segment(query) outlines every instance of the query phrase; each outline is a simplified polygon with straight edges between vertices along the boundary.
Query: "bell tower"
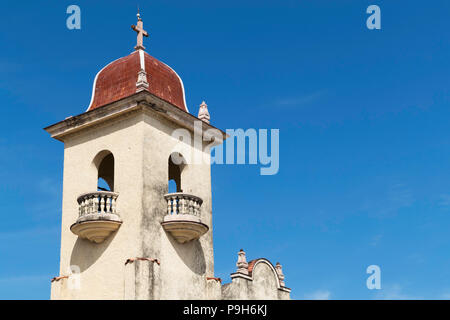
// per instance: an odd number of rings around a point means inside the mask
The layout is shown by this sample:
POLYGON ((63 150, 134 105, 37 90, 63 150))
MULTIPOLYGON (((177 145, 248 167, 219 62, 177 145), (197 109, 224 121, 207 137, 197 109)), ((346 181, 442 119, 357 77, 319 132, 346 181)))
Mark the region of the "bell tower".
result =
POLYGON ((60 264, 60 274, 52 280, 51 299, 220 299, 221 286, 214 276, 211 179, 209 159, 211 142, 221 143, 227 134, 209 124, 209 115, 206 104, 202 103, 200 117, 190 114, 186 105, 183 82, 174 70, 144 51, 143 36, 148 36, 139 15, 137 26, 131 26, 138 34, 135 52, 112 62, 98 72, 94 81, 90 105, 85 112, 44 128, 52 137, 64 143, 63 195, 60 264), (173 187, 169 194, 169 179, 173 187))

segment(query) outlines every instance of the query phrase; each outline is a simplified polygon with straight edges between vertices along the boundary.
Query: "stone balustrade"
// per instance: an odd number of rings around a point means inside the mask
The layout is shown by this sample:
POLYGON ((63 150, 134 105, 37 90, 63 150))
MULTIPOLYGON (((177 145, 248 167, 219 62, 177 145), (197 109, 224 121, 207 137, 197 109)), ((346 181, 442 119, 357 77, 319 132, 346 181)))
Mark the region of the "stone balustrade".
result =
POLYGON ((79 218, 91 214, 117 214, 116 207, 116 202, 118 195, 118 193, 111 192, 107 191, 99 191, 95 192, 85 193, 76 198, 79 205, 79 218))
POLYGON ((201 221, 201 207, 203 200, 199 197, 179 192, 167 194, 164 197, 167 203, 167 213, 164 217, 162 225, 165 230, 172 235, 173 238, 180 243, 188 242, 199 238, 209 230, 209 227, 201 221))
POLYGON ((112 232, 117 231, 122 223, 116 209, 116 202, 118 197, 118 193, 103 191, 98 191, 81 194, 77 199, 79 206, 79 215, 76 221, 70 228, 72 232, 80 237, 96 243, 102 243, 112 232))
POLYGON ((200 212, 203 201, 201 198, 188 194, 179 192, 177 193, 171 193, 164 196, 167 202, 167 215, 191 215, 195 216, 200 217, 200 212))

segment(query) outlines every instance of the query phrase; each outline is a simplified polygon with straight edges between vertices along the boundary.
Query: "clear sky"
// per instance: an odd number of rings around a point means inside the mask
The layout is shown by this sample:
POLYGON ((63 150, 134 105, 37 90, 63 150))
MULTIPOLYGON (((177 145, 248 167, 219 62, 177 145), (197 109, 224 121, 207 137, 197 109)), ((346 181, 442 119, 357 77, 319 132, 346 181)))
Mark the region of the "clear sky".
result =
MULTIPOLYGON (((207 101, 213 125, 222 128, 278 128, 280 132, 280 169, 278 175, 262 176, 256 165, 216 165, 212 167, 215 264, 216 275, 228 282, 230 273, 235 271, 238 250, 244 248, 249 259, 263 257, 281 263, 294 299, 315 298, 345 299, 412 298, 438 299, 450 298, 450 21, 450 2, 445 0, 423 1, 340 0, 296 1, 144 1, 139 2, 145 27, 151 35, 144 41, 149 53, 174 68, 184 81, 188 106, 194 114, 202 100, 207 101), (373 3, 381 7, 382 30, 366 29, 366 8, 373 3), (368 290, 366 268, 373 263, 381 267, 381 290, 368 290)), ((63 144, 50 138, 42 128, 70 116, 84 112, 90 101, 93 80, 97 71, 110 62, 133 51, 136 37, 129 25, 136 23, 136 1, 4 1, 0 2, 0 215, 0 299, 49 299, 50 279, 59 274, 59 248, 61 215, 63 144), (66 25, 66 7, 75 3, 81 7, 81 30, 67 30, 66 25)))

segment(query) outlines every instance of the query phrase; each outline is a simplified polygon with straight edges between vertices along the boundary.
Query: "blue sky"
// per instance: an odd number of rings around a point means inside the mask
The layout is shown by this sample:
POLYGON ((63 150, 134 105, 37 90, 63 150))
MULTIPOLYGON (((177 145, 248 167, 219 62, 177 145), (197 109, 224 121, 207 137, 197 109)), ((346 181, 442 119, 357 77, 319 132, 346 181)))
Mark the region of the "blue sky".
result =
MULTIPOLYGON (((280 170, 276 176, 261 176, 256 165, 213 165, 213 208, 216 275, 228 281, 235 268, 238 249, 244 248, 249 259, 264 257, 282 264, 293 298, 366 299, 403 298, 445 299, 450 297, 450 118, 450 2, 348 0, 334 1, 259 1, 139 1, 144 24, 151 36, 144 41, 149 53, 172 66, 183 79, 189 108, 195 113, 202 100, 207 101, 213 125, 222 128, 280 128, 280 170), (371 3, 381 6, 382 30, 369 31, 366 27, 366 9, 371 3), (367 290, 366 285, 366 268, 373 263, 381 267, 381 290, 367 290)), ((50 278, 58 275, 62 185, 63 144, 51 139, 42 128, 70 116, 84 112, 91 98, 92 82, 98 70, 111 61, 131 53, 135 44, 135 34, 129 27, 136 22, 136 1, 4 1, 0 3, 0 100, 0 299, 49 299, 50 278), (72 3, 81 7, 81 30, 67 30, 66 9, 72 3)))

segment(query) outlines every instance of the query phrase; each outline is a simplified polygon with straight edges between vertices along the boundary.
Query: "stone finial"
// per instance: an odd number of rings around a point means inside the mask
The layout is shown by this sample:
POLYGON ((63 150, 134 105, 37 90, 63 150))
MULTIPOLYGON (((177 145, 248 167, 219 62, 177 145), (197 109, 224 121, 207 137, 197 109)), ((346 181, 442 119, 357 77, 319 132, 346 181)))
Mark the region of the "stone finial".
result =
POLYGON ((210 122, 210 115, 208 111, 207 104, 203 101, 200 106, 198 116, 199 119, 209 124, 210 122))
POLYGON ((248 275, 248 264, 246 260, 246 255, 242 248, 238 253, 238 260, 236 266, 237 264, 237 272, 240 273, 247 275, 248 275))
POLYGON ((137 26, 133 25, 131 27, 133 30, 137 32, 137 45, 135 46, 135 50, 145 50, 145 48, 143 45, 143 36, 148 37, 148 33, 143 28, 143 22, 140 16, 139 12, 138 11, 137 17, 138 19, 137 26))
POLYGON ((275 268, 279 278, 281 286, 285 287, 285 283, 284 281, 285 277, 282 271, 282 266, 278 261, 275 268))
POLYGON ((148 81, 147 80, 147 76, 146 72, 142 69, 138 72, 138 79, 136 84, 137 90, 136 88, 136 92, 144 91, 142 90, 148 89, 149 85, 148 81))

